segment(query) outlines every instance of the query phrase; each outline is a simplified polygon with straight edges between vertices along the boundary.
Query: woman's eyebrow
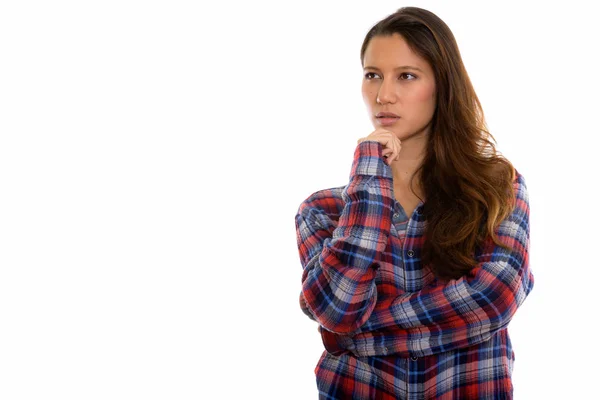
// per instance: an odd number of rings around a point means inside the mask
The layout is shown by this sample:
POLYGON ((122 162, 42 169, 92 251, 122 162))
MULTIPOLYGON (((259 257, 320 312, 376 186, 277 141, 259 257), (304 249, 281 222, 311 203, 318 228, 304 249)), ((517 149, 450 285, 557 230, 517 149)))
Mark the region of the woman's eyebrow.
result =
MULTIPOLYGON (((406 65, 404 66, 400 66, 393 69, 396 70, 400 70, 400 69, 404 70, 408 69, 410 70, 414 70, 418 71, 423 72, 421 69, 415 66, 406 65)), ((379 70, 379 68, 372 66, 365 66, 364 69, 368 69, 379 70)))

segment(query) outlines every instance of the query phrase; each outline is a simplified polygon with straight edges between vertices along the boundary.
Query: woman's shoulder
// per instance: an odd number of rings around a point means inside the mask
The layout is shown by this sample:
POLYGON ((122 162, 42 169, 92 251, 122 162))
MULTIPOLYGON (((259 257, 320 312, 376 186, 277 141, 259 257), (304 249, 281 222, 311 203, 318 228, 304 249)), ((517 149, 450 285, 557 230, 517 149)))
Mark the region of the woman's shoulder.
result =
POLYGON ((525 179, 522 173, 515 167, 513 167, 514 175, 513 183, 514 182, 523 183, 523 184, 525 183, 525 179))
POLYGON ((527 199, 528 197, 526 180, 523 174, 515 168, 514 167, 514 172, 513 187, 515 190, 517 197, 523 198, 527 199))
POLYGON ((342 197, 342 193, 345 187, 346 186, 338 186, 329 188, 317 190, 304 199, 299 206, 297 214, 306 217, 311 213, 324 214, 332 218, 337 219, 341 213, 344 207, 344 202, 342 197))

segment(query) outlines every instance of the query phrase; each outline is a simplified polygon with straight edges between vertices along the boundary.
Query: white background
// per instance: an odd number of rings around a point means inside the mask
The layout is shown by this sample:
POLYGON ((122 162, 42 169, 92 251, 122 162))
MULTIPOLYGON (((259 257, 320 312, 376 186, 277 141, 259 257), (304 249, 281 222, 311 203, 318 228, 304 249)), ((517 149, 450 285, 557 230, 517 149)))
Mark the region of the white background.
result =
POLYGON ((4 1, 0 3, 0 399, 316 399, 313 369, 322 350, 316 324, 303 315, 298 305, 301 271, 296 244, 294 216, 300 202, 315 190, 346 184, 356 140, 372 131, 360 96, 360 45, 365 34, 375 22, 405 5, 423 6, 440 16, 453 30, 499 149, 527 179, 531 210, 531 266, 536 279, 534 289, 509 327, 516 355, 514 382, 516 399, 591 398, 597 371, 598 270, 597 151, 599 90, 597 46, 600 30, 588 2, 486 2, 386 1, 220 2, 115 0, 111 1, 4 1))

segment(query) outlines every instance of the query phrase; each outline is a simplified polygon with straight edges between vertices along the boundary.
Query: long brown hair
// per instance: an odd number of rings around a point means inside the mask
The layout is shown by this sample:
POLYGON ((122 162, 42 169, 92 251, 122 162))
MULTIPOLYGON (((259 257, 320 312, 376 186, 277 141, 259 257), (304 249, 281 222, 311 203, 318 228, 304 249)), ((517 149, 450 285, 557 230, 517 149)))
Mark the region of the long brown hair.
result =
POLYGON ((476 266, 475 252, 483 248, 485 241, 490 239, 496 244, 504 248, 509 248, 499 241, 494 231, 503 219, 511 213, 515 203, 513 184, 516 173, 511 163, 496 151, 494 139, 485 122, 483 110, 465 68, 454 36, 449 28, 440 18, 430 11, 415 7, 404 7, 379 22, 368 31, 361 49, 361 64, 364 59, 366 48, 373 37, 400 34, 414 52, 426 60, 434 70, 437 93, 436 109, 431 122, 431 130, 424 160, 411 179, 418 175, 425 198, 423 212, 427 222, 421 257, 422 263, 429 266, 439 279, 456 279, 467 274, 476 266))

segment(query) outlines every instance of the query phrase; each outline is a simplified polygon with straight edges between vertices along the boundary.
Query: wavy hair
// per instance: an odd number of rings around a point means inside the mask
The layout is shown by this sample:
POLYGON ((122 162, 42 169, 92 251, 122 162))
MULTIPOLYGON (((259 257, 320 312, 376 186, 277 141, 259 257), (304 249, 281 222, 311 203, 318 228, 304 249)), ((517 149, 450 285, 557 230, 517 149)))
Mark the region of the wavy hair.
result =
POLYGON ((432 12, 416 7, 403 7, 376 24, 368 31, 363 42, 360 57, 363 64, 366 49, 371 39, 376 36, 401 35, 413 51, 427 61, 434 71, 437 94, 436 108, 431 123, 431 131, 423 161, 411 179, 411 191, 414 177, 418 176, 425 198, 423 209, 426 220, 425 237, 421 257, 423 264, 430 267, 435 276, 441 279, 456 279, 467 274, 477 265, 475 254, 484 247, 485 241, 491 239, 495 244, 508 249, 497 237, 495 230, 503 219, 510 214, 515 204, 515 196, 513 185, 516 175, 513 165, 496 150, 496 141, 488 129, 482 108, 465 68, 454 35, 446 24, 432 12))

